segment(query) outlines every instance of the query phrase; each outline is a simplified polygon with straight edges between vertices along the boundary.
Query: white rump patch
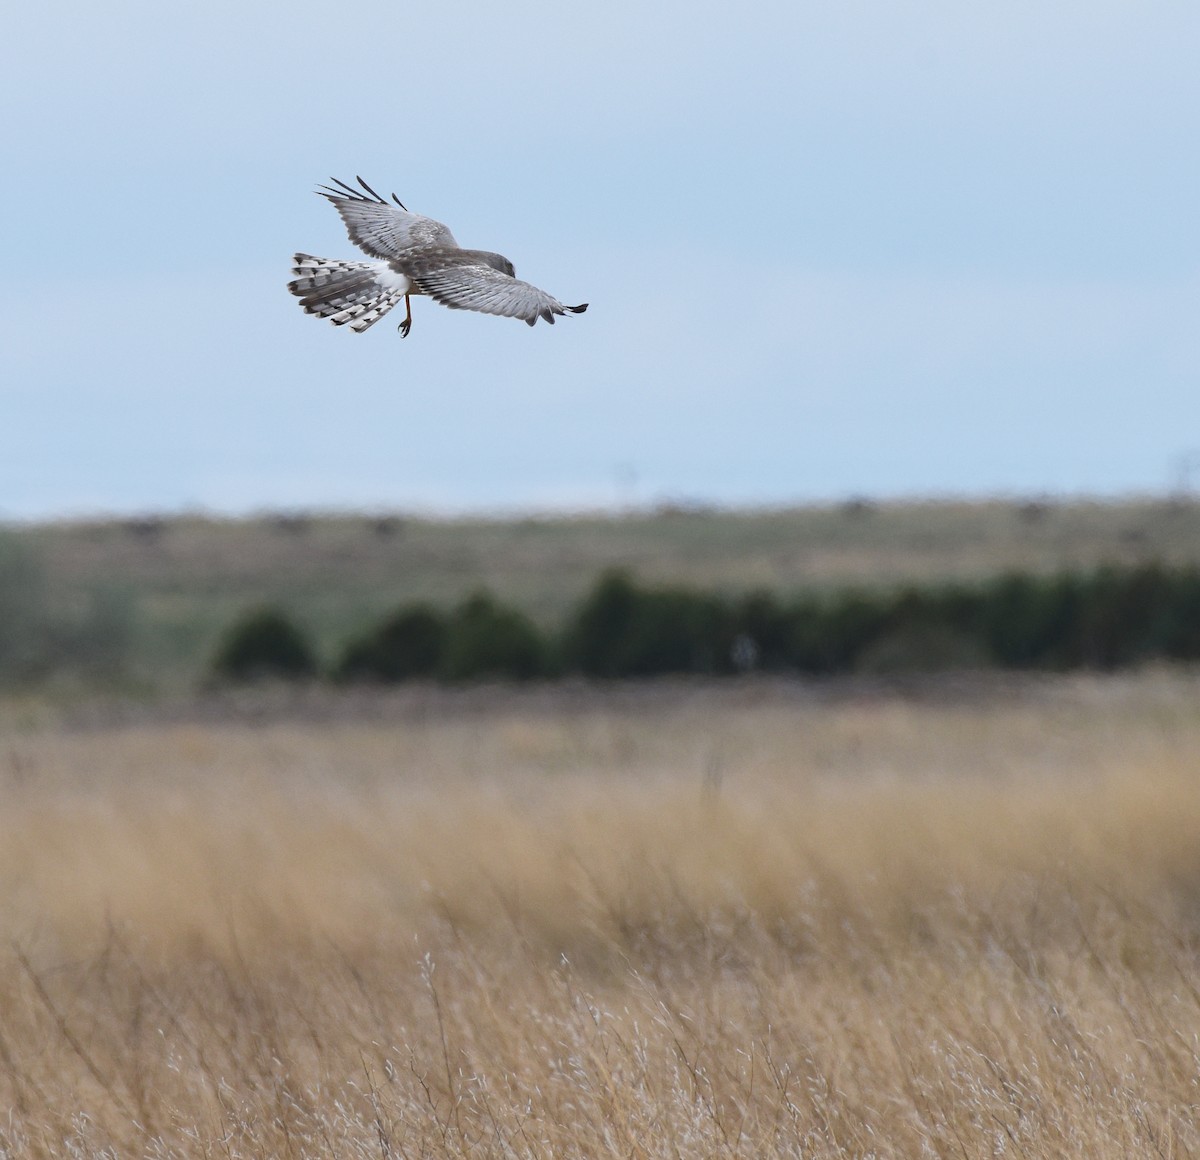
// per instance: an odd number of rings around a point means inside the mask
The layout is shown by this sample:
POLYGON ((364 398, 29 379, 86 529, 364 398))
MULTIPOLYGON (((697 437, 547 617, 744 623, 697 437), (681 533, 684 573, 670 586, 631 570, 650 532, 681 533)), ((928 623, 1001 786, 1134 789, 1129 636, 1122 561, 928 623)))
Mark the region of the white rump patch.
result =
POLYGON ((410 293, 413 285, 410 279, 405 275, 394 272, 390 267, 380 262, 374 280, 381 289, 401 295, 410 293))

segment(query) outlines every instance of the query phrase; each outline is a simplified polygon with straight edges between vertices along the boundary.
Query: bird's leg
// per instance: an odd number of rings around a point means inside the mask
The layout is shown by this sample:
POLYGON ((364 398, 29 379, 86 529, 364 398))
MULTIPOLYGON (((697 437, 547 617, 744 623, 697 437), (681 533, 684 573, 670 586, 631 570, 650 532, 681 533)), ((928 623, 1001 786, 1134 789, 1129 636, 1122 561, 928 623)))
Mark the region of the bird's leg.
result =
POLYGON ((398 328, 402 338, 407 337, 410 331, 412 323, 411 306, 410 297, 407 293, 405 296, 406 310, 406 318, 398 328))

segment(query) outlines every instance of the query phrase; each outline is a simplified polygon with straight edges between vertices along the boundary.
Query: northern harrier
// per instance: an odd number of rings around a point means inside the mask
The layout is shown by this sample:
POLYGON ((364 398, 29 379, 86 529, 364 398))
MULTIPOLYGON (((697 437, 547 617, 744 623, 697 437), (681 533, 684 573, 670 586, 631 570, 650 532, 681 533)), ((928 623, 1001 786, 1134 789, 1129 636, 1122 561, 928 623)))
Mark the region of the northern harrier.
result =
POLYGON ((535 286, 515 278, 513 263, 497 253, 461 248, 445 225, 410 211, 392 194, 393 206, 358 177, 363 193, 334 178, 337 189, 322 185, 317 192, 336 207, 353 242, 377 262, 328 260, 298 252, 288 290, 299 299, 305 312, 323 317, 360 333, 368 329, 403 298, 407 315, 399 327, 402 337, 408 335, 412 323, 410 295, 426 294, 447 307, 522 319, 532 327, 539 317, 553 325, 556 315, 584 313, 588 304, 568 307, 535 286))

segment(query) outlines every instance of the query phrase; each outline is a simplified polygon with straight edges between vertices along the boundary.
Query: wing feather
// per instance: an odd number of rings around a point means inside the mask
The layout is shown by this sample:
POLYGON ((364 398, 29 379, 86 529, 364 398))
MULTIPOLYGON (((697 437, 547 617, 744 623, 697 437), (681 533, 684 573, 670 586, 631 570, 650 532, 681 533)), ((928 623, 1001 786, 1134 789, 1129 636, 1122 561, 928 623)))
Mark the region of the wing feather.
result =
POLYGON ((553 325, 556 317, 568 313, 583 313, 587 304, 576 307, 565 306, 550 294, 527 282, 517 279, 482 262, 474 261, 436 261, 433 254, 417 263, 405 265, 405 271, 421 291, 449 308, 470 310, 503 317, 519 318, 532 327, 540 317, 553 325))
POLYGON ((457 243, 447 226, 430 218, 407 211, 397 200, 395 205, 388 203, 359 179, 367 192, 360 193, 334 177, 333 182, 342 188, 319 187, 317 192, 332 203, 341 217, 354 244, 375 258, 395 259, 410 251, 433 247, 457 248, 457 243))

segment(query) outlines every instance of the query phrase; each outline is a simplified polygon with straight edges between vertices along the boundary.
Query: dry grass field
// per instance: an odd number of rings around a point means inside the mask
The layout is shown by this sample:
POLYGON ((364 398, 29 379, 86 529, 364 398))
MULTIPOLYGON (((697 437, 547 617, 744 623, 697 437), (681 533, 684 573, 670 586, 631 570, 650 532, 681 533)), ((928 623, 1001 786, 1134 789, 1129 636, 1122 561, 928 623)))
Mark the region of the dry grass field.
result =
POLYGON ((1200 1151, 1200 677, 1159 672, 1130 677, 929 684, 901 692, 859 683, 818 687, 784 683, 458 691, 420 690, 342 698, 262 693, 247 701, 54 713, 14 701, 0 707, 0 1153, 4 1157, 839 1157, 1188 1157, 1200 1151))

